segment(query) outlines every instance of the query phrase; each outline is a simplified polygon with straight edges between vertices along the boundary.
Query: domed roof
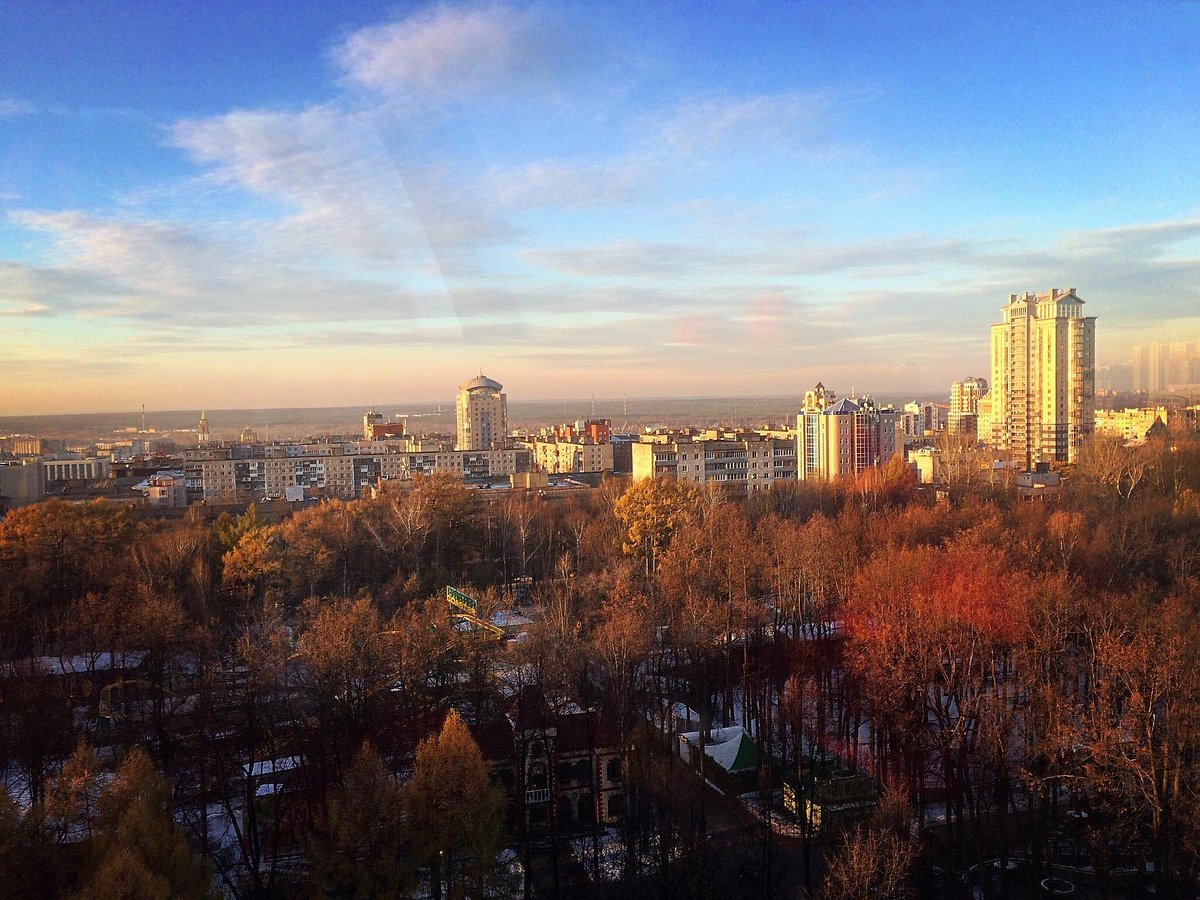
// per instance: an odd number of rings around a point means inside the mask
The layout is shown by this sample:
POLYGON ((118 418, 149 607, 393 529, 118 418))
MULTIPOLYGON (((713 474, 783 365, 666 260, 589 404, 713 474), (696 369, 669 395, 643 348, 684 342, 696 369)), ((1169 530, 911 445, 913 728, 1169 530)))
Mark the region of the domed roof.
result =
POLYGON ((486 389, 496 391, 500 391, 504 388, 501 384, 485 376, 481 374, 459 386, 459 391, 469 391, 481 389, 486 389))

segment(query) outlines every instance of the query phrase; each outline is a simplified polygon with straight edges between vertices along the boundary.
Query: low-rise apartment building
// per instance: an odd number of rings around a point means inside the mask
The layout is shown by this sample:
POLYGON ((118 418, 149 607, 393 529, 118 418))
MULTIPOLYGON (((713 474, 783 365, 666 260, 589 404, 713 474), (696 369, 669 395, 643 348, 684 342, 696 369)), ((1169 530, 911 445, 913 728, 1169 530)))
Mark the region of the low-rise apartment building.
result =
POLYGON ((578 441, 546 441, 536 440, 530 443, 535 470, 551 474, 574 474, 611 472, 613 468, 613 447, 611 443, 597 444, 578 441))
POLYGON ((192 460, 187 464, 189 490, 198 479, 201 499, 206 503, 223 504, 254 502, 266 499, 284 499, 301 489, 310 495, 352 500, 382 481, 405 480, 413 476, 447 472, 468 479, 486 479, 510 476, 518 471, 518 460, 524 454, 516 450, 367 453, 356 453, 354 445, 331 444, 321 447, 318 452, 298 454, 285 447, 260 448, 254 457, 192 460))
POLYGON ((548 474, 589 474, 611 472, 614 468, 613 446, 611 440, 610 421, 606 419, 589 419, 542 429, 536 434, 525 439, 521 444, 531 452, 534 470, 548 474))
POLYGON ((1168 410, 1164 407, 1151 407, 1147 408, 1128 408, 1121 410, 1096 409, 1095 414, 1094 434, 1118 437, 1126 441, 1143 439, 1154 423, 1159 420, 1165 425, 1168 420, 1168 410))
POLYGON ((182 508, 188 505, 187 483, 184 471, 160 471, 147 479, 144 493, 146 506, 157 509, 167 509, 182 508))
POLYGON ((767 489, 780 480, 794 480, 796 476, 796 444, 793 438, 770 437, 754 433, 728 432, 708 432, 696 435, 684 434, 643 435, 632 446, 633 477, 637 480, 667 475, 694 484, 718 484, 752 494, 767 489))

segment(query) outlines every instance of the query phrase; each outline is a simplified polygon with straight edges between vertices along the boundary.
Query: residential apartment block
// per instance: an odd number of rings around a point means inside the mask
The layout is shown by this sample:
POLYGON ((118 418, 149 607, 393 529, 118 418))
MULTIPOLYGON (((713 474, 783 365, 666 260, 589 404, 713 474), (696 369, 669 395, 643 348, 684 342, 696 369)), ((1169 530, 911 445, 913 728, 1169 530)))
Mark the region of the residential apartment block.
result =
POLYGON ((946 426, 947 407, 931 402, 914 401, 905 405, 901 414, 903 433, 909 437, 919 437, 944 430, 946 426))
POLYGON ((185 473, 181 471, 160 471, 147 479, 144 492, 146 506, 158 509, 167 509, 182 508, 188 505, 187 487, 185 473))
POLYGON ((637 443, 632 444, 632 465, 634 480, 668 475, 693 484, 718 484, 749 493, 755 493, 769 488, 778 481, 796 479, 796 445, 794 439, 744 432, 704 432, 695 435, 679 433, 641 435, 637 443))
POLYGON ((904 429, 903 414, 891 408, 879 408, 869 397, 857 402, 847 399, 837 400, 834 393, 819 383, 814 389, 806 392, 804 407, 797 417, 797 477, 802 480, 828 480, 857 475, 871 467, 885 465, 896 455, 903 452, 904 429))
POLYGON ((597 444, 580 441, 539 441, 531 442, 534 468, 538 471, 550 474, 577 474, 611 472, 613 468, 613 447, 611 443, 597 444))
POLYGON ((381 482, 405 480, 414 476, 445 472, 469 479, 486 479, 511 476, 521 468, 527 468, 527 453, 515 450, 410 452, 361 452, 356 444, 322 445, 297 454, 295 447, 277 446, 253 448, 256 455, 187 460, 185 468, 190 499, 216 504, 244 503, 266 499, 293 499, 299 496, 318 496, 345 499, 358 497, 381 482), (525 459, 525 465, 519 466, 518 459, 525 459))
POLYGON ((1013 460, 1029 470, 1038 462, 1074 461, 1084 438, 1093 431, 1095 407, 1095 318, 1083 316, 1083 302, 1072 288, 1054 289, 1044 294, 1010 295, 1009 302, 1003 309, 1003 322, 991 325, 991 445, 1012 454, 1013 460))
POLYGON ((1121 410, 1095 410, 1095 434, 1117 437, 1125 441, 1138 440, 1145 437, 1155 422, 1161 422, 1165 426, 1168 421, 1168 410, 1164 407, 1153 407, 1149 408, 1128 408, 1121 410))
POLYGON ((961 435, 973 439, 978 436, 979 402, 988 390, 988 381, 979 377, 969 377, 961 381, 952 382, 950 396, 950 408, 948 418, 948 429, 952 434, 961 435))
POLYGON ((503 450, 508 446, 507 399, 501 384, 481 374, 459 386, 456 402, 457 437, 455 450, 503 450))
POLYGON ((534 470, 549 474, 576 474, 612 472, 614 465, 609 419, 595 419, 561 425, 545 429, 525 444, 532 451, 534 470))

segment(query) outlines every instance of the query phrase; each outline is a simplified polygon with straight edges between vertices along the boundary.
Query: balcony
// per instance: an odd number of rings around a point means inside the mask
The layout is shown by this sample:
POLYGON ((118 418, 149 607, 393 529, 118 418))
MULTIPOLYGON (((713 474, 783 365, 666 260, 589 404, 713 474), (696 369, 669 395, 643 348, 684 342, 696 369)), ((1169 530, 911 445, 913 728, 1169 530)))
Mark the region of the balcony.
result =
POLYGON ((550 788, 541 788, 537 789, 527 789, 525 800, 526 804, 536 804, 549 802, 551 794, 550 788))

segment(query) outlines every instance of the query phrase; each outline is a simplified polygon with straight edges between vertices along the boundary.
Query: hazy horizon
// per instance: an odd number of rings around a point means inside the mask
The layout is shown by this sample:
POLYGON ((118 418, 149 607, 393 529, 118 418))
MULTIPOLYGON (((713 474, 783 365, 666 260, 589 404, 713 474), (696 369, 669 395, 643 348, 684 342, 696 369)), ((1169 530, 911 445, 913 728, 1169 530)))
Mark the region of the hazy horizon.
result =
MULTIPOLYGON (((533 428, 594 417, 611 419, 614 429, 637 429, 650 424, 672 427, 721 425, 754 427, 785 422, 794 417, 803 398, 799 396, 564 398, 549 400, 509 400, 509 419, 511 428, 533 428)), ((319 406, 212 409, 205 411, 211 433, 218 439, 233 437, 248 425, 265 438, 269 429, 272 438, 300 437, 305 434, 354 433, 360 431, 363 413, 372 408, 387 415, 408 415, 413 433, 454 432, 455 408, 453 396, 445 401, 414 401, 355 406, 319 406)), ((0 416, 0 434, 30 433, 51 437, 115 434, 121 429, 141 426, 141 409, 19 416, 0 416)), ((194 431, 201 410, 145 410, 145 426, 165 433, 194 431)), ((871 394, 880 402, 898 405, 915 399, 939 402, 949 399, 905 394, 871 394)))

